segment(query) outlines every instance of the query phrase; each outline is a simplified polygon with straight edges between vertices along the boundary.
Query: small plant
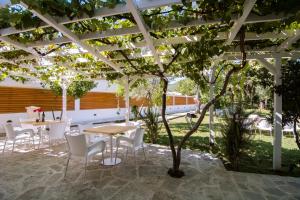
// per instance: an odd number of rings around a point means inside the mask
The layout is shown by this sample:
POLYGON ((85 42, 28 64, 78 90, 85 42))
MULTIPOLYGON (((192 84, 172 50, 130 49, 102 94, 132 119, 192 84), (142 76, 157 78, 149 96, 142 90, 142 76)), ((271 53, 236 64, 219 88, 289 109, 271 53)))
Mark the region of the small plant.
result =
POLYGON ((139 109, 137 105, 134 105, 131 107, 131 111, 133 115, 134 119, 133 118, 134 121, 139 119, 139 109))
POLYGON ((159 123, 159 113, 154 107, 150 106, 148 106, 145 110, 143 114, 139 114, 141 118, 145 123, 146 127, 147 127, 146 132, 148 135, 150 139, 153 144, 157 143, 158 135, 160 130, 162 126, 163 125, 159 123))
POLYGON ((248 145, 251 137, 251 135, 246 129, 246 120, 245 122, 246 117, 241 106, 239 105, 235 107, 234 111, 231 111, 230 115, 225 117, 222 132, 221 131, 223 138, 223 153, 230 163, 233 169, 234 170, 238 171, 239 169, 240 161, 241 155, 242 157, 243 152, 248 145))

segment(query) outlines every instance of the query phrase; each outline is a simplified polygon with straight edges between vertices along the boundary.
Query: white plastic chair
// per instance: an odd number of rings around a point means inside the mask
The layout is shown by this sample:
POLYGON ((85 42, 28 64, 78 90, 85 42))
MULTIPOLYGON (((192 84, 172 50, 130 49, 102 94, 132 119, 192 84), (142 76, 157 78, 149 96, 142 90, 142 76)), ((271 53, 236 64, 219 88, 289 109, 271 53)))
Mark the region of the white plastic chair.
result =
POLYGON ((6 134, 5 142, 4 145, 3 150, 2 152, 4 153, 7 141, 11 141, 13 142, 12 153, 14 150, 14 148, 16 141, 21 140, 28 139, 28 140, 32 139, 33 145, 34 147, 34 131, 31 129, 22 129, 18 128, 17 130, 11 125, 13 124, 7 123, 9 124, 5 124, 4 127, 6 134))
POLYGON ((24 119, 20 118, 19 120, 21 125, 21 128, 24 129, 31 129, 35 132, 33 133, 38 133, 39 131, 38 127, 31 124, 25 123, 22 122, 33 121, 37 120, 35 119, 24 119))
MULTIPOLYGON (((135 134, 137 129, 132 129, 134 130, 130 130, 126 132, 125 132, 124 136, 131 138, 133 138, 135 134)), ((138 128, 141 128, 141 123, 137 121, 129 121, 127 124, 127 125, 132 126, 134 126, 138 128)))
POLYGON ((93 156, 100 152, 102 153, 102 158, 104 162, 104 157, 103 152, 105 148, 106 144, 104 141, 99 141, 90 145, 87 145, 87 143, 86 138, 84 134, 72 134, 74 135, 69 134, 65 134, 65 137, 67 141, 69 153, 68 151, 68 158, 65 170, 64 177, 66 176, 67 170, 69 164, 69 160, 74 157, 75 158, 84 158, 85 160, 85 177, 86 175, 86 170, 88 159, 93 156))
POLYGON ((65 139, 64 135, 66 127, 66 122, 59 122, 57 123, 53 123, 49 124, 49 129, 48 133, 49 141, 49 146, 51 146, 51 144, 53 141, 57 141, 65 139))
POLYGON ((72 120, 73 119, 69 118, 67 119, 66 120, 66 126, 65 130, 66 132, 70 132, 71 128, 72 120))
POLYGON ((143 139, 145 130, 141 128, 137 128, 133 138, 122 136, 117 137, 116 142, 117 148, 116 150, 115 163, 116 161, 119 147, 125 147, 126 149, 126 157, 127 159, 128 149, 129 147, 133 152, 134 158, 136 162, 136 151, 142 148, 143 150, 144 156, 146 161, 146 154, 145 152, 143 139))
POLYGON ((292 123, 289 123, 285 125, 282 130, 282 134, 283 136, 285 132, 290 133, 292 133, 290 134, 294 136, 294 128, 292 123))
POLYGON ((243 127, 247 130, 252 134, 255 128, 254 123, 255 121, 253 119, 249 118, 245 119, 244 119, 243 123, 243 127))
POLYGON ((272 145, 273 143, 273 138, 272 129, 272 125, 265 119, 263 119, 259 121, 257 125, 258 126, 256 126, 260 133, 260 140, 261 138, 261 133, 262 131, 266 131, 270 133, 270 135, 272 138, 272 145))

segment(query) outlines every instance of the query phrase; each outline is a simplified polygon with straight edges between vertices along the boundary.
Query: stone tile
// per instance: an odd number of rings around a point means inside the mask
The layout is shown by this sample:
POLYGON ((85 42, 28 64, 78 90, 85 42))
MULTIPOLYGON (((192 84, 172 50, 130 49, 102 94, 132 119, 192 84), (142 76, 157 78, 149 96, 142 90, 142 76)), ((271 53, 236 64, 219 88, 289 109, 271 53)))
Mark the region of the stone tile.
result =
POLYGON ((99 160, 102 157, 97 156, 90 161, 87 168, 87 177, 84 176, 84 165, 82 161, 72 160, 69 165, 67 176, 63 177, 66 160, 66 153, 63 145, 47 148, 25 153, 6 153, 0 157, 0 199, 22 199, 65 200, 91 199, 116 200, 120 199, 125 200, 171 200, 228 199, 232 200, 239 199, 252 199, 256 200, 265 199, 300 199, 299 189, 300 187, 300 179, 295 178, 244 173, 226 171, 220 160, 207 153, 202 153, 189 150, 184 150, 182 156, 182 168, 187 175, 179 179, 172 178, 168 176, 167 171, 172 164, 172 160, 170 156, 170 150, 166 147, 155 145, 156 146, 148 145, 147 161, 143 160, 143 154, 138 154, 136 163, 131 155, 125 162, 113 167, 99 165, 99 160))
POLYGON ((19 196, 18 196, 16 200, 35 200, 42 199, 39 197, 41 197, 45 189, 45 187, 36 187, 38 188, 34 188, 26 191, 19 196))
POLYGON ((270 195, 277 196, 282 196, 286 194, 280 190, 276 188, 271 187, 269 188, 265 188, 264 186, 263 190, 264 188, 264 191, 270 195))
POLYGON ((245 200, 265 200, 265 199, 261 194, 253 192, 244 191, 243 190, 242 195, 245 200))

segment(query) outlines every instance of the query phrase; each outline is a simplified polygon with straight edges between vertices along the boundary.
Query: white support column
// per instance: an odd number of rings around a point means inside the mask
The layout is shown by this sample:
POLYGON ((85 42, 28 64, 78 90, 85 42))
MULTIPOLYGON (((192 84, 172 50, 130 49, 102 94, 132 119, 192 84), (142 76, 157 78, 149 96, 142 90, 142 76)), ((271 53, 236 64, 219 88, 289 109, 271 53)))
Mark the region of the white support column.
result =
POLYGON ((63 111, 62 116, 62 120, 66 120, 67 118, 67 87, 68 87, 65 79, 63 77, 62 82, 62 86, 61 84, 62 90, 62 113, 63 111))
POLYGON ((67 119, 67 112, 66 114, 67 110, 67 89, 68 88, 64 87, 62 89, 62 110, 63 114, 62 115, 62 119, 65 120, 67 119))
POLYGON ((77 111, 80 111, 80 99, 75 99, 75 109, 73 110, 77 111))
MULTIPOLYGON (((278 171, 281 167, 281 157, 282 137, 282 96, 275 93, 274 94, 274 137, 273 156, 273 169, 278 171)), ((282 85, 281 75, 282 77, 281 66, 281 57, 277 56, 275 59, 276 74, 274 74, 274 79, 276 87, 277 85, 282 85)))
POLYGON ((126 109, 125 114, 125 118, 126 124, 128 124, 130 120, 130 105, 129 90, 129 79, 127 75, 125 82, 125 105, 126 109))
MULTIPOLYGON (((213 114, 214 109, 214 105, 211 105, 209 109, 209 131, 210 133, 209 138, 209 142, 210 144, 214 144, 215 142, 215 133, 213 129, 214 117, 214 112, 213 114)), ((213 66, 210 71, 210 79, 209 77, 210 82, 213 82, 215 78, 215 66, 213 66)), ((214 96, 214 91, 215 85, 211 83, 210 84, 210 91, 209 89, 210 101, 214 96)))
MULTIPOLYGON (((278 171, 281 167, 281 157, 282 137, 282 96, 278 95, 279 94, 274 93, 274 104, 273 102, 274 110, 274 128, 273 155, 273 169, 278 171)), ((282 84, 281 75, 282 77, 281 66, 281 54, 276 54, 275 57, 275 65, 267 61, 263 58, 258 58, 257 60, 274 75, 274 79, 275 85, 280 85, 282 84)))

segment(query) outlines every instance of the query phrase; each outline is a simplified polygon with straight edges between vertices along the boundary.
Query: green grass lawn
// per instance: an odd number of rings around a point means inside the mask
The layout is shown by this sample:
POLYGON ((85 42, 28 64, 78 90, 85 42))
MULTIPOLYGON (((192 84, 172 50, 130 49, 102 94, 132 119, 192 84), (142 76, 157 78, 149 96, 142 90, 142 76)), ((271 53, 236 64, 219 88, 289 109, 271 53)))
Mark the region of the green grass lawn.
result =
MULTIPOLYGON (((291 135, 286 135, 283 137, 282 148, 282 162, 283 166, 281 172, 274 172, 272 169, 272 163, 273 147, 271 143, 271 136, 266 133, 262 135, 261 139, 258 132, 251 140, 249 148, 245 151, 240 163, 240 171, 245 172, 272 174, 286 175, 293 176, 300 176, 300 171, 299 167, 295 169, 291 172, 289 172, 289 168, 290 164, 293 164, 300 160, 300 152, 297 147, 296 143, 291 135)), ((216 132, 216 145, 212 147, 209 144, 209 137, 208 116, 206 116, 202 124, 199 128, 198 131, 194 133, 186 143, 185 148, 207 152, 213 153, 223 160, 226 168, 230 170, 230 166, 223 157, 222 152, 222 137, 220 131, 222 123, 221 119, 215 119, 214 125, 216 132)), ((181 139, 188 129, 188 125, 186 122, 184 116, 170 121, 170 126, 174 136, 176 142, 181 139)), ((168 145, 168 137, 163 126, 158 137, 158 144, 168 145)), ((146 135, 146 141, 150 142, 149 141, 146 135)))

